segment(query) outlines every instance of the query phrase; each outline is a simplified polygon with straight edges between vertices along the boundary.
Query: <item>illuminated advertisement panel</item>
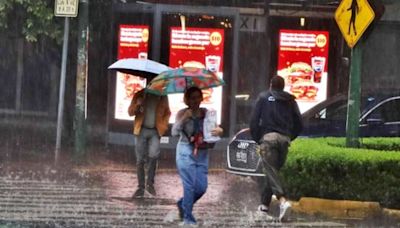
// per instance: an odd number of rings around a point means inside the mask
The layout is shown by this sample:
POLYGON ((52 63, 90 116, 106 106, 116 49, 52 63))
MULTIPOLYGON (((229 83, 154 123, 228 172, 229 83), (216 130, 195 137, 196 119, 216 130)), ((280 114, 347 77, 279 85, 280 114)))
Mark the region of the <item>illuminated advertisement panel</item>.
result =
MULTIPOLYGON (((148 51, 149 27, 144 25, 119 25, 118 46, 118 59, 131 58, 142 58, 147 59, 148 51)), ((115 113, 114 116, 115 119, 129 120, 133 120, 135 118, 128 115, 128 108, 132 99, 134 94, 146 86, 146 79, 128 74, 117 72, 116 79, 115 113)))
POLYGON ((280 30, 279 35, 278 70, 278 75, 282 76, 285 80, 285 90, 294 95, 299 105, 300 110, 302 113, 306 111, 327 98, 328 65, 329 39, 329 32, 325 31, 290 30, 280 30))
MULTIPOLYGON (((224 29, 204 28, 194 28, 187 27, 183 29, 180 27, 171 27, 170 47, 169 58, 169 66, 173 68, 186 67, 196 67, 208 69, 216 73, 219 77, 223 78, 223 62, 224 40, 224 29)), ((204 98, 201 106, 207 108, 211 108, 217 111, 217 118, 218 123, 221 123, 221 113, 222 91, 222 87, 217 87, 203 90, 204 98)), ((187 107, 183 102, 183 94, 171 94, 169 97, 169 101, 171 112, 170 124, 175 121, 176 113, 181 109, 187 107)))

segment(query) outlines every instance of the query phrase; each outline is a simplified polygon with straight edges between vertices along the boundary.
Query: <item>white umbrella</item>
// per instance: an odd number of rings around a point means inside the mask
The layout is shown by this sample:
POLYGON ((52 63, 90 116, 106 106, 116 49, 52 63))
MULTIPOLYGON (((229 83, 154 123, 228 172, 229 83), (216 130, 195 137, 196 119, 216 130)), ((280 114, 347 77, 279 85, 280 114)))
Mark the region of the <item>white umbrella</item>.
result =
POLYGON ((125 59, 121 59, 117 61, 108 67, 109 70, 116 70, 120 72, 143 77, 148 78, 152 78, 159 74, 163 72, 172 69, 166 65, 163 64, 152 60, 147 59, 127 58, 125 59))

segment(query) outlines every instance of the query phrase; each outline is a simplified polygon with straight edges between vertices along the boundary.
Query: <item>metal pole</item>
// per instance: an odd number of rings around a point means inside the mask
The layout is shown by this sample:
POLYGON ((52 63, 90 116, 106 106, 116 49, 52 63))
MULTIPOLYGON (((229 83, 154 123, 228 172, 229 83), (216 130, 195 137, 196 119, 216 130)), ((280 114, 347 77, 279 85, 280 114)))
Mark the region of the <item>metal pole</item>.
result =
POLYGON ((16 80, 16 90, 15 107, 16 113, 20 114, 22 110, 21 109, 22 85, 22 80, 24 72, 24 42, 23 38, 19 38, 17 41, 17 61, 16 80))
POLYGON ((351 54, 350 80, 349 82, 348 105, 346 129, 346 147, 359 147, 359 126, 360 106, 361 88, 360 84, 361 78, 361 68, 362 50, 363 42, 361 39, 358 44, 352 49, 351 54))
POLYGON ((85 156, 86 142, 86 101, 87 103, 86 95, 87 90, 88 56, 88 41, 89 37, 88 20, 88 0, 81 0, 80 3, 78 38, 77 65, 76 88, 75 118, 74 119, 75 141, 75 149, 74 158, 76 162, 82 162, 85 156))
POLYGON ((64 103, 65 85, 66 73, 67 55, 68 51, 69 29, 69 17, 65 17, 64 30, 63 46, 62 53, 62 59, 61 70, 60 83, 59 98, 58 107, 57 128, 56 144, 55 157, 55 163, 57 164, 59 160, 59 156, 61 145, 61 139, 63 123, 63 115, 64 103))
POLYGON ((240 42, 239 43, 240 36, 239 32, 240 22, 240 16, 238 11, 235 11, 234 16, 234 26, 232 30, 233 32, 232 56, 231 89, 231 94, 229 112, 230 112, 229 119, 229 125, 228 123, 229 129, 229 138, 233 137, 237 130, 237 103, 236 99, 238 83, 239 61, 239 52, 240 46, 239 48, 240 42))

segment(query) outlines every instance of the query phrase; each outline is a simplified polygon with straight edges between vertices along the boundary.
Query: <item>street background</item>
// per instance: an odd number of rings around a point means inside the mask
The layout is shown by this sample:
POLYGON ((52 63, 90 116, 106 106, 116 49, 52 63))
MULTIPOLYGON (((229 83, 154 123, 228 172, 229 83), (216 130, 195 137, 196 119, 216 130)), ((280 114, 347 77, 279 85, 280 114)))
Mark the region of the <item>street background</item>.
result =
MULTIPOLYGON (((133 147, 125 146, 112 146, 106 147, 98 141, 102 137, 93 126, 89 128, 89 144, 85 161, 77 162, 72 157, 73 147, 64 146, 59 164, 54 164, 54 139, 45 136, 52 132, 45 128, 45 123, 32 122, 29 124, 40 125, 44 128, 15 124, 7 128, 3 123, 3 133, 1 138, 0 189, 0 225, 7 227, 175 227, 179 224, 174 218, 177 214, 175 202, 183 194, 180 180, 175 168, 174 150, 163 150, 160 160, 155 183, 157 197, 147 196, 143 199, 132 199, 131 197, 136 188, 135 159, 133 155, 133 147)), ((194 213, 202 227, 267 227, 271 226, 296 227, 317 227, 390 226, 394 227, 400 225, 394 220, 371 218, 364 220, 341 220, 318 216, 313 216, 293 212, 289 221, 282 224, 265 220, 257 216, 256 210, 259 198, 256 183, 252 178, 229 174, 222 168, 226 162, 217 154, 223 151, 211 151, 211 165, 208 190, 204 197, 195 205, 194 213)), ((271 213, 277 215, 277 207, 275 203, 271 213)))

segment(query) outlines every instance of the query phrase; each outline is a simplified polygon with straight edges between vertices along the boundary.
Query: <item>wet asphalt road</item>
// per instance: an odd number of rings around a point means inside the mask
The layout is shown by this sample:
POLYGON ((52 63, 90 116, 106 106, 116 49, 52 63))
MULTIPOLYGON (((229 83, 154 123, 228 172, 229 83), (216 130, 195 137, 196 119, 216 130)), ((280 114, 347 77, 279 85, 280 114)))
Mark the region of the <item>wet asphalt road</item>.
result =
MULTIPOLYGON (((103 148, 103 135, 99 134, 97 141, 93 140, 87 150, 89 164, 78 166, 71 163, 72 148, 65 146, 61 154, 61 162, 54 166, 54 134, 37 130, 38 126, 46 126, 39 122, 31 122, 35 125, 21 128, 12 123, 0 136, 0 227, 97 227, 178 227, 178 221, 172 219, 178 214, 174 203, 182 194, 182 187, 174 166, 174 151, 162 151, 159 168, 156 178, 157 197, 148 197, 134 201, 131 197, 136 187, 136 176, 134 172, 134 158, 131 147, 113 146, 103 148)), ((381 221, 379 217, 370 221, 340 221, 319 217, 296 214, 292 214, 290 221, 281 224, 263 220, 255 215, 259 197, 255 183, 252 179, 226 173, 223 169, 210 171, 208 192, 195 206, 194 213, 201 227, 399 227, 398 221, 381 221)), ((210 161, 211 167, 222 168, 226 166, 225 151, 213 151, 210 161)))
MULTIPOLYGON (((79 167, 63 166, 56 167, 49 165, 25 163, 15 164, 11 167, 0 165, 0 227, 177 227, 178 223, 175 202, 182 194, 182 188, 178 175, 174 169, 160 169, 157 174, 155 186, 158 194, 155 198, 147 194, 144 199, 132 199, 131 197, 136 187, 136 176, 133 171, 134 167, 128 164, 121 164, 110 161, 104 161, 99 164, 79 167)), ((230 174, 222 170, 210 170, 208 191, 200 201, 195 205, 194 214, 198 219, 200 227, 325 227, 345 227, 347 224, 302 215, 294 214, 288 222, 282 223, 267 221, 261 217, 257 216, 256 210, 258 203, 258 196, 255 182, 250 178, 246 178, 230 174)))

